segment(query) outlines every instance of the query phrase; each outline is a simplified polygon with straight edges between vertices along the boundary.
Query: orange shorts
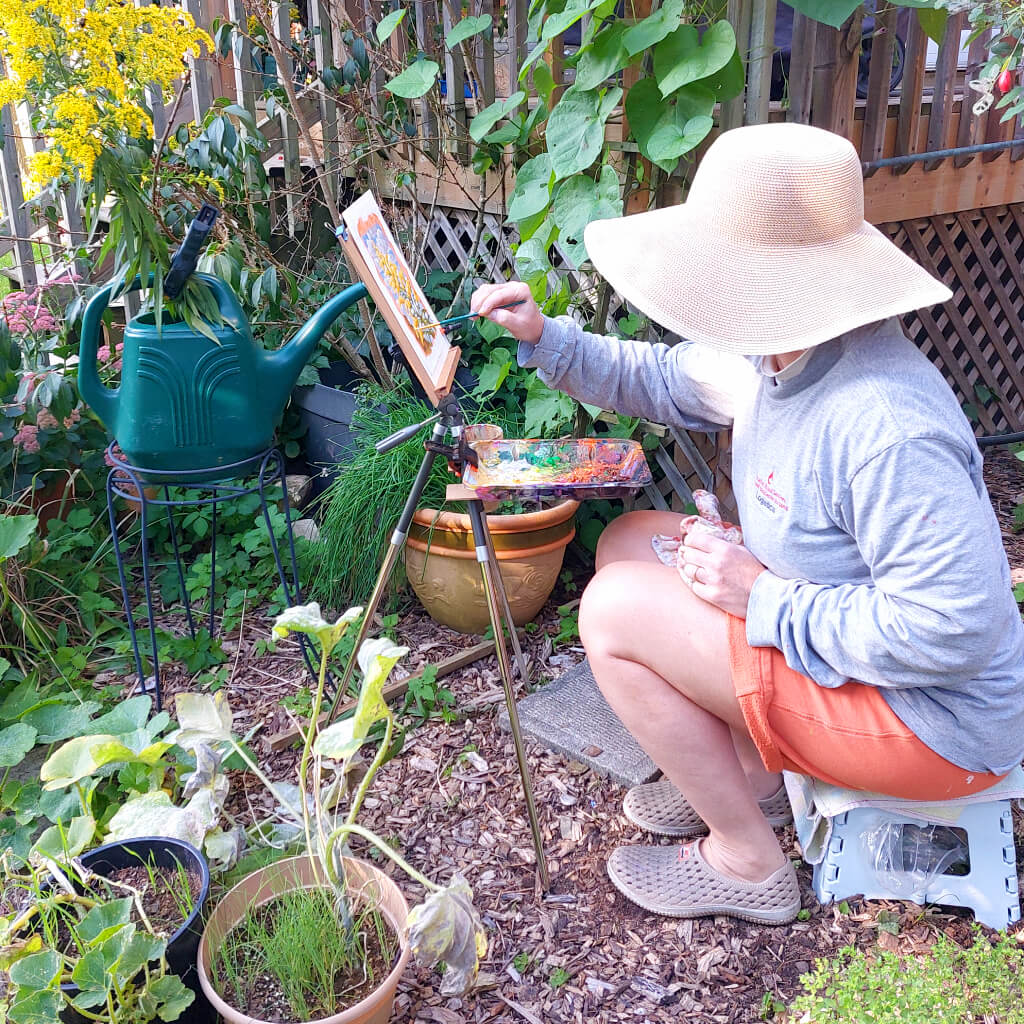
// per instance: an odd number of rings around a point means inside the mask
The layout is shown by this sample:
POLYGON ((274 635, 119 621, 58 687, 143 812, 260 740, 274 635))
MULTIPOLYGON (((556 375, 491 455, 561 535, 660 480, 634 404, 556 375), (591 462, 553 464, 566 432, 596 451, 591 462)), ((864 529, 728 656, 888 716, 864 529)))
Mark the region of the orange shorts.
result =
POLYGON ((747 642, 744 620, 729 615, 730 660, 736 693, 749 732, 768 771, 792 770, 846 788, 883 793, 908 800, 934 801, 954 798, 985 790, 1006 776, 969 771, 942 758, 915 735, 892 711, 878 688, 853 680, 837 688, 825 688, 788 666, 781 651, 770 647, 751 647, 747 642))

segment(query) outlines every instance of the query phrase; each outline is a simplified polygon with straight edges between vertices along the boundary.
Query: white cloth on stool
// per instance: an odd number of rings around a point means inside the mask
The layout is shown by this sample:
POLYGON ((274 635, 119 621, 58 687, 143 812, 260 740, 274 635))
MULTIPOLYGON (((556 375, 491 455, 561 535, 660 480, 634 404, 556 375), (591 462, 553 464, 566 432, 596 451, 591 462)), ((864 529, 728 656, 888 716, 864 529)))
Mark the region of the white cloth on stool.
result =
POLYGON ((911 819, 940 824, 955 824, 965 806, 974 803, 1024 798, 1024 768, 1017 766, 999 783, 973 794, 939 802, 917 802, 875 793, 838 787, 802 774, 784 771, 784 780, 793 812, 796 831, 802 847, 804 860, 811 864, 821 863, 825 855, 831 835, 833 818, 856 807, 872 807, 911 819))

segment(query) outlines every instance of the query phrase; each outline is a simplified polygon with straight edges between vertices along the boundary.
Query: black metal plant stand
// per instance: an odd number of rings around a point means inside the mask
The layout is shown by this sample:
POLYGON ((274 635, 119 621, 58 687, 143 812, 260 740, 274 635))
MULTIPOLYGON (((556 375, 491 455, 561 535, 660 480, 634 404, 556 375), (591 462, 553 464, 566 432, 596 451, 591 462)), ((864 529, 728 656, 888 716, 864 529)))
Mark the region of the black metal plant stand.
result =
MULTIPOLYGON (((129 628, 140 693, 153 692, 157 711, 163 708, 148 533, 153 507, 167 509, 167 520, 190 637, 196 638, 196 619, 189 598, 173 511, 177 508, 211 506, 211 557, 209 603, 209 635, 216 633, 216 543, 219 505, 258 493, 286 605, 302 603, 283 456, 273 447, 239 462, 213 468, 175 472, 153 470, 129 464, 115 444, 108 447, 107 508, 125 611, 129 628), (148 683, 145 675, 119 530, 115 500, 117 496, 139 506, 141 564, 153 673, 148 683), (272 527, 266 489, 280 483, 286 527, 290 581, 286 574, 278 541, 272 527), (159 490, 161 497, 148 497, 146 488, 159 490)), ((316 678, 317 668, 313 650, 302 636, 302 651, 308 670, 316 678)))

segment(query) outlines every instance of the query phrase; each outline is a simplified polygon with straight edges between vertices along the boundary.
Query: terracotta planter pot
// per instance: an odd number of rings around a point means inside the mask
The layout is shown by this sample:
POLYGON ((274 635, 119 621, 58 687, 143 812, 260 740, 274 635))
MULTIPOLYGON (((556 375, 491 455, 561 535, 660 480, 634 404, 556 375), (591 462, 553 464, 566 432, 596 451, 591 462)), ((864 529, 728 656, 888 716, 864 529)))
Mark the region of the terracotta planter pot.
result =
MULTIPOLYGON (((422 508, 416 512, 405 551, 406 571, 411 585, 432 619, 461 632, 482 634, 490 624, 480 568, 476 558, 469 515, 422 508)), ((565 548, 575 535, 574 516, 579 502, 569 500, 535 513, 486 516, 515 623, 520 626, 533 619, 550 596, 562 566, 565 548)))
MULTIPOLYGON (((264 905, 282 894, 299 889, 317 888, 322 877, 309 857, 295 857, 279 861, 246 877, 223 897, 207 921, 198 949, 198 974, 203 991, 215 1009, 228 1024, 266 1024, 227 1003, 212 986, 213 957, 231 930, 244 919, 250 908, 264 905)), ((374 865, 355 858, 344 858, 351 891, 354 895, 362 894, 371 899, 396 934, 400 945, 400 954, 397 962, 378 988, 360 1002, 337 1014, 319 1020, 326 1024, 386 1024, 390 1019, 398 983, 410 955, 406 924, 409 910, 407 902, 395 883, 374 865)))

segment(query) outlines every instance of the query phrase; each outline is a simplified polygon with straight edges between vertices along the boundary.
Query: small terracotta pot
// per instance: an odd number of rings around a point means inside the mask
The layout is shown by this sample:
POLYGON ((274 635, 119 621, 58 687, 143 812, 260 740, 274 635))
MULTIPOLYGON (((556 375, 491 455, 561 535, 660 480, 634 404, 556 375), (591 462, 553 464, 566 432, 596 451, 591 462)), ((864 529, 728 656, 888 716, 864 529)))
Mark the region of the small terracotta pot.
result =
MULTIPOLYGON (((303 856, 281 860, 247 876, 224 896, 208 919, 198 948, 198 974, 203 991, 215 1009, 228 1024, 266 1024, 227 1004, 214 988, 212 982, 214 955, 230 931, 244 919, 251 908, 264 905, 283 894, 298 889, 314 889, 322 884, 323 872, 311 858, 303 856)), ((324 1024, 387 1024, 391 1016, 397 986, 410 954, 406 921, 409 911, 406 900, 392 879, 372 864, 355 858, 344 858, 350 893, 357 898, 362 895, 380 911, 398 938, 400 949, 398 961, 376 990, 358 1003, 339 1013, 319 1020, 324 1024)))
MULTIPOLYGON (((405 552, 407 577, 419 599, 434 620, 464 633, 483 634, 490 624, 487 605, 468 514, 419 509, 414 516, 405 552)), ((487 515, 487 520, 515 624, 522 625, 533 619, 550 596, 561 569, 565 548, 575 535, 574 515, 579 503, 569 499, 549 509, 516 515, 487 515)))

